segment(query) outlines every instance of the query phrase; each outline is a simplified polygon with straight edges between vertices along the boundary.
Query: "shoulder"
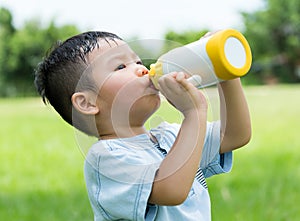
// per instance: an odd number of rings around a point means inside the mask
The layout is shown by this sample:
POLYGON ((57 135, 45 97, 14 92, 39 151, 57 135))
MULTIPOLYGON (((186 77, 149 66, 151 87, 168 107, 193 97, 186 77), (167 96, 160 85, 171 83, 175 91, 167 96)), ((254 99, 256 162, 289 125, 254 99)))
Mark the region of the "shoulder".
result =
POLYGON ((117 139, 105 140, 101 140, 94 144, 89 150, 86 158, 95 160, 103 162, 113 160, 118 160, 119 164, 120 162, 135 163, 144 162, 144 158, 145 152, 148 148, 144 148, 149 144, 141 139, 129 138, 131 139, 117 139))
POLYGON ((98 170, 106 171, 110 172, 113 167, 132 169, 135 167, 142 169, 150 166, 151 168, 154 164, 156 168, 158 163, 160 163, 161 159, 157 157, 157 151, 153 148, 153 144, 147 135, 145 134, 139 136, 126 139, 119 139, 103 140, 99 141, 92 146, 88 152, 86 156, 86 162, 98 170))

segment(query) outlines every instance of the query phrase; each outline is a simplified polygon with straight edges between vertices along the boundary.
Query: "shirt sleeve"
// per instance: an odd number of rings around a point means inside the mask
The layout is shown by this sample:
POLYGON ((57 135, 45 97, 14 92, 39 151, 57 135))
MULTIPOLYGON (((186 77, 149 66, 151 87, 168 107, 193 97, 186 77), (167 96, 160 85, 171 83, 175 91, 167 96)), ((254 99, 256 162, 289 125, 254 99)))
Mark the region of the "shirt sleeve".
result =
POLYGON ((208 122, 207 126, 206 135, 200 166, 206 178, 217 174, 230 172, 230 171, 232 167, 232 152, 229 152, 221 154, 219 153, 220 149, 220 121, 215 121, 217 122, 208 122))
POLYGON ((114 149, 104 148, 102 147, 97 149, 97 152, 92 152, 87 156, 85 170, 86 181, 90 199, 95 215, 95 220, 144 220, 147 203, 151 190, 156 171, 159 165, 155 163, 153 164, 146 164, 138 154, 131 154, 121 149, 116 148, 114 149))
MULTIPOLYGON (((206 178, 217 174, 230 172, 232 165, 232 152, 228 152, 220 155, 220 121, 216 121, 214 122, 207 122, 207 126, 206 133, 200 166, 205 177, 206 178)), ((168 144, 165 146, 170 148, 173 144, 180 129, 180 125, 175 123, 171 124, 164 122, 158 128, 158 129, 153 131, 155 136, 164 144, 168 144)))

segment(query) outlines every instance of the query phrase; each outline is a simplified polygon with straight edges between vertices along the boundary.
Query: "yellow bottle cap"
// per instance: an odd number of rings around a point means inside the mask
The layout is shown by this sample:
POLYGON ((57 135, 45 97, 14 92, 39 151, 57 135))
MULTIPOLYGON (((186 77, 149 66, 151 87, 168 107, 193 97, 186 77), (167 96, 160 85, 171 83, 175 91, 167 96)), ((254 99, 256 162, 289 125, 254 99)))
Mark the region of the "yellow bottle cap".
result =
POLYGON ((207 53, 211 60, 217 77, 223 80, 230 80, 235 78, 244 76, 249 70, 251 66, 252 61, 252 57, 250 47, 247 41, 243 35, 239 32, 235 30, 231 29, 226 29, 216 33, 207 41, 206 48, 207 53))

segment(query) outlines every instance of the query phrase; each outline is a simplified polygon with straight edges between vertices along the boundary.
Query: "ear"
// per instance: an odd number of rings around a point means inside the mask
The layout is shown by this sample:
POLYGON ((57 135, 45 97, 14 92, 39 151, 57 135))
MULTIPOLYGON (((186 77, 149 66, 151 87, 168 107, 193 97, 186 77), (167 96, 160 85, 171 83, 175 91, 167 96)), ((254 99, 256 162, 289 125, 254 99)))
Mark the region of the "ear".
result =
POLYGON ((99 109, 97 105, 96 104, 96 94, 95 96, 92 92, 88 92, 87 91, 83 92, 77 92, 73 94, 71 100, 74 107, 77 111, 83 114, 88 115, 96 115, 98 112, 99 114, 99 109))

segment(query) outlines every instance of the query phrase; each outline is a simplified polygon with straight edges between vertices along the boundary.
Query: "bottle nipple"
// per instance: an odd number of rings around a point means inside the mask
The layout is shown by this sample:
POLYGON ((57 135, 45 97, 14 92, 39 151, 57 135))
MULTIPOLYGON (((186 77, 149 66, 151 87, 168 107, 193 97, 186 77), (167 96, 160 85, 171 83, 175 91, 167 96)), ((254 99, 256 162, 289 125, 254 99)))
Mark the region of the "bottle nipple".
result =
POLYGON ((151 64, 150 66, 149 77, 155 87, 158 89, 158 79, 163 75, 163 71, 162 64, 160 61, 156 62, 155 64, 151 64))
POLYGON ((150 67, 149 73, 149 77, 151 77, 155 76, 156 72, 155 68, 155 64, 151 64, 150 67))

